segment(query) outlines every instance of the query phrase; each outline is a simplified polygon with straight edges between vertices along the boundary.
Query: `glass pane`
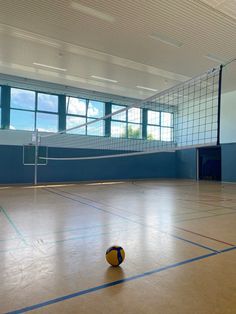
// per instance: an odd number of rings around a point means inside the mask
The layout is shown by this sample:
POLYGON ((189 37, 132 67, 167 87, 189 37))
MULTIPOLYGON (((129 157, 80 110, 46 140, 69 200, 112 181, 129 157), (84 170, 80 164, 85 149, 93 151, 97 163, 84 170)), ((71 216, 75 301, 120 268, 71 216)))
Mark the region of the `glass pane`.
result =
POLYGON ((58 116, 55 114, 37 113, 36 118, 36 127, 39 131, 44 132, 57 132, 58 130, 58 116))
POLYGON ((0 129, 1 127, 1 106, 0 108, 0 129))
POLYGON ((160 140, 160 127, 156 126, 147 126, 147 139, 150 140, 160 140))
POLYGON ((1 95, 2 87, 0 85, 0 107, 1 105, 1 95))
POLYGON ((90 117, 99 118, 104 116, 105 110, 105 104, 102 102, 94 101, 90 100, 89 103, 88 107, 88 111, 87 116, 90 117))
POLYGON ((172 113, 162 112, 161 115, 161 125, 164 126, 171 127, 173 122, 172 123, 173 115, 172 113))
MULTIPOLYGON (((126 115, 127 111, 124 111, 122 112, 112 116, 112 118, 111 116, 112 120, 126 121, 126 115)), ((113 113, 119 110, 127 108, 125 106, 113 105, 112 106, 112 113, 113 113)))
POLYGON ((58 97, 59 96, 46 94, 40 93, 38 95, 38 100, 37 109, 41 111, 56 112, 58 112, 58 97))
POLYGON ((34 129, 34 120, 35 114, 34 112, 19 110, 15 110, 11 109, 10 114, 10 129, 17 130, 28 130, 33 131, 34 129))
POLYGON ((11 97, 10 104, 11 108, 17 108, 22 109, 35 110, 35 92, 33 91, 11 88, 11 97))
POLYGON ((77 115, 87 116, 86 115, 86 101, 85 99, 81 99, 72 97, 66 97, 66 113, 77 115))
POLYGON ((160 125, 160 112, 148 110, 148 119, 147 123, 150 124, 160 125))
POLYGON ((111 136, 114 137, 126 137, 126 126, 127 124, 123 122, 116 122, 112 121, 111 124, 111 136))
POLYGON ((142 125, 132 124, 128 124, 128 137, 131 138, 140 138, 142 137, 141 126, 142 125))
POLYGON ((161 128, 161 140, 164 141, 172 141, 172 133, 173 131, 172 130, 174 129, 170 128, 161 128))
MULTIPOLYGON (((77 117, 73 116, 67 116, 66 121, 66 128, 69 129, 75 127, 76 127, 85 123, 86 123, 86 118, 77 117)), ((86 129, 85 125, 84 127, 78 128, 73 130, 67 131, 67 133, 76 134, 85 134, 86 129)))
POLYGON ((128 122, 132 122, 141 123, 141 109, 137 108, 132 108, 128 110, 128 122))
MULTIPOLYGON (((102 136, 104 136, 104 121, 103 120, 87 125, 87 135, 102 136)), ((93 121, 96 119, 88 119, 87 122, 93 121)))

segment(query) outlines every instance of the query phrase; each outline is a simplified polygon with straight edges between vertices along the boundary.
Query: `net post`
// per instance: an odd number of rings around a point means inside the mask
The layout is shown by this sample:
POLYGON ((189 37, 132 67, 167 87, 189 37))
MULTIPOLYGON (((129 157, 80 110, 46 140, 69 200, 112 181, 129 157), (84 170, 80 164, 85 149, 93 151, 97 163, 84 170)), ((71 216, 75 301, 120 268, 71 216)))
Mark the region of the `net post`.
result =
POLYGON ((38 181, 38 129, 36 129, 35 134, 35 158, 34 173, 34 185, 37 185, 38 181))
POLYGON ((221 124, 220 126, 221 114, 221 100, 222 84, 222 75, 223 65, 220 65, 219 75, 218 88, 218 105, 217 122, 217 145, 220 145, 220 130, 221 124))

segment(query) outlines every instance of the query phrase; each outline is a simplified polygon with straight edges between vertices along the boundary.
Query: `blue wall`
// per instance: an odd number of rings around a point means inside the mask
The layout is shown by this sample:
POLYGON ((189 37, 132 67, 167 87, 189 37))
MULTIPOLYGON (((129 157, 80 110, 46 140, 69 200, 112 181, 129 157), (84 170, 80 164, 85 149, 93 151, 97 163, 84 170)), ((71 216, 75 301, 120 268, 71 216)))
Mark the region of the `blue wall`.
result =
MULTIPOLYGON (((161 153, 136 156, 93 160, 69 161, 49 161, 47 166, 39 166, 39 182, 52 182, 97 180, 130 179, 155 178, 169 178, 196 179, 196 157, 197 159, 196 149, 179 150, 175 153, 161 153)), ((0 184, 17 183, 33 183, 34 173, 34 166, 24 166, 22 160, 23 150, 22 146, 16 146, 0 145, 0 184)), ((221 144, 222 154, 222 181, 229 182, 236 182, 236 143, 232 144, 221 144)), ((49 156, 65 157, 98 155, 107 154, 107 151, 76 149, 49 148, 49 156)))
POLYGON ((186 150, 182 150, 176 151, 176 176, 177 178, 186 179, 196 179, 197 163, 197 150, 195 149, 184 149, 186 150))
MULTIPOLYGON (((136 156, 112 158, 92 160, 70 161, 49 161, 47 166, 39 166, 38 175, 38 182, 64 182, 93 180, 130 179, 153 178, 176 178, 175 168, 175 153, 168 152, 164 153, 151 154, 136 156)), ((23 151, 23 146, 14 146, 2 145, 0 148, 0 184, 15 183, 33 183, 34 173, 34 166, 24 166, 22 159, 23 151)), ((84 156, 108 154, 108 151, 93 150, 83 149, 49 148, 49 156, 63 157, 84 156)), ((110 154, 118 152, 109 151, 110 154)))
POLYGON ((221 147, 221 153, 222 171, 222 181, 227 182, 236 182, 236 143, 231 143, 233 144, 222 144, 221 147))
POLYGON ((0 184, 17 183, 33 183, 32 179, 34 174, 34 168, 31 166, 27 167, 23 165, 23 146, 15 146, 1 145, 0 148, 0 184))

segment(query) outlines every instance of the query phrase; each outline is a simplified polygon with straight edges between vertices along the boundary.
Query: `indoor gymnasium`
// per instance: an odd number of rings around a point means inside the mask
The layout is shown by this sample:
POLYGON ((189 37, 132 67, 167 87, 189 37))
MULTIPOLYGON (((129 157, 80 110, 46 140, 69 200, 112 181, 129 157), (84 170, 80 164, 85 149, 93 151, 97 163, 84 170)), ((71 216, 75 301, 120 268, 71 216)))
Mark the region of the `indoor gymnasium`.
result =
POLYGON ((79 314, 236 314, 236 0, 0 0, 0 313, 79 314))

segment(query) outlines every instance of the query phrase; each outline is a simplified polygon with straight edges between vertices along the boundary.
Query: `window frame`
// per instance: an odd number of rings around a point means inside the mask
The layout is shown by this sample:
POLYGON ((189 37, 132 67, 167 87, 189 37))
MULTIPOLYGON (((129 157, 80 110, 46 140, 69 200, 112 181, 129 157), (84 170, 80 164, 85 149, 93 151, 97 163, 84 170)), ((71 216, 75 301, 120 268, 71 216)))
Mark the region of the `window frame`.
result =
POLYGON ((67 108, 65 108, 66 126, 66 131, 67 129, 67 117, 74 117, 81 118, 85 119, 86 126, 85 127, 85 131, 83 134, 79 134, 67 132, 67 134, 72 134, 89 136, 93 136, 104 137, 105 135, 105 121, 103 121, 103 130, 102 135, 96 134, 98 135, 92 135, 88 134, 88 127, 87 123, 93 120, 100 119, 97 117, 89 116, 88 114, 89 106, 89 102, 91 101, 95 101, 103 104, 103 117, 105 114, 105 110, 106 102, 100 100, 90 99, 85 98, 77 96, 72 96, 66 95, 66 101, 67 103, 67 98, 74 98, 80 100, 85 101, 86 108, 85 109, 85 115, 77 114, 67 113, 67 108), (88 121, 89 119, 90 121, 88 121))
MULTIPOLYGON (((148 109, 147 116, 147 122, 146 127, 148 131, 148 126, 157 127, 161 128, 160 129, 160 139, 155 141, 168 142, 173 142, 174 132, 174 114, 173 112, 165 111, 159 110, 161 111, 156 110, 148 109), (148 113, 149 111, 158 112, 159 114, 159 124, 155 123, 148 123, 148 113), (164 126, 162 123, 162 113, 167 113, 171 115, 172 123, 172 125, 170 126, 164 126), (166 141, 162 140, 162 133, 163 129, 171 129, 171 137, 170 141, 166 141)), ((147 135, 147 140, 151 140, 149 139, 148 138, 148 133, 147 135)))
MULTIPOLYGON (((126 110, 125 113, 125 120, 123 120, 112 118, 115 116, 111 116, 111 128, 112 126, 112 122, 116 122, 125 124, 125 135, 123 136, 112 136, 112 134, 110 134, 110 137, 115 138, 121 138, 134 139, 138 140, 139 139, 143 139, 143 134, 142 130, 143 122, 143 113, 142 108, 134 107, 130 107, 131 110, 131 108, 136 108, 140 110, 140 122, 129 122, 128 112, 129 110, 126 110), (140 129, 140 137, 136 138, 135 137, 129 136, 129 126, 131 125, 138 125, 140 129)), ((113 114, 112 110, 112 106, 123 107, 127 109, 129 108, 129 106, 125 105, 121 105, 113 103, 111 103, 111 111, 113 114)), ((117 111, 122 109, 121 108, 117 110, 117 111)))
MULTIPOLYGON (((36 131, 37 127, 37 114, 40 113, 52 115, 57 116, 57 127, 56 131, 42 131, 45 132, 54 133, 59 132, 59 95, 54 93, 44 92, 34 90, 25 88, 20 88, 11 86, 10 89, 10 122, 11 120, 11 111, 14 110, 14 111, 29 112, 34 113, 34 121, 33 130, 31 131, 36 131), (11 93, 12 89, 22 90, 25 91, 29 91, 34 92, 34 110, 32 109, 17 108, 12 106, 11 103, 12 94, 11 93), (57 112, 53 112, 42 110, 38 110, 38 96, 39 94, 52 95, 57 97, 57 112)), ((20 129, 15 129, 18 130, 28 131, 30 130, 20 129)), ((10 130, 10 126, 9 124, 9 128, 10 130)))

